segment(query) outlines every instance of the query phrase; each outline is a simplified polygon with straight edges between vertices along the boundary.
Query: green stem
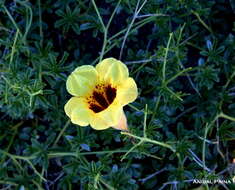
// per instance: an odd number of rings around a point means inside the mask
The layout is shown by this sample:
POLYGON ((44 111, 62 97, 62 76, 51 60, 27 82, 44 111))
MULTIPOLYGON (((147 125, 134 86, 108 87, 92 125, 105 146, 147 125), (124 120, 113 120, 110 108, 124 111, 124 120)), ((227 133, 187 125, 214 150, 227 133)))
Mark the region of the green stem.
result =
POLYGON ((55 141, 53 144, 53 147, 57 144, 63 134, 68 127, 70 123, 70 120, 68 120, 63 128, 60 132, 55 141))
POLYGON ((235 70, 227 81, 224 87, 224 89, 226 89, 231 81, 235 75, 235 70))
POLYGON ((125 153, 129 151, 127 150, 115 150, 111 151, 103 151, 87 152, 81 152, 83 153, 75 152, 58 152, 52 153, 54 152, 48 153, 48 156, 49 158, 60 157, 70 156, 77 157, 80 155, 86 156, 87 155, 92 155, 107 154, 123 153, 125 153))
POLYGON ((207 24, 203 21, 198 13, 194 11, 191 11, 197 18, 202 25, 211 33, 213 34, 213 32, 207 24))
POLYGON ((138 15, 137 11, 138 13, 138 8, 140 0, 138 0, 137 3, 134 14, 133 19, 132 19, 130 24, 129 25, 125 34, 124 37, 121 47, 119 58, 119 60, 121 60, 124 46, 128 35, 130 31, 133 24, 134 24, 137 14, 138 15))
POLYGON ((117 10, 119 5, 120 5, 120 4, 122 0, 119 0, 110 18, 106 27, 107 31, 110 25, 117 10))
POLYGON ((147 142, 161 146, 169 149, 173 151, 174 153, 175 151, 175 150, 171 145, 161 142, 155 140, 151 140, 151 139, 145 137, 141 137, 131 134, 127 132, 122 132, 120 133, 134 138, 139 140, 143 142, 147 142))
POLYGON ((146 130, 146 126, 148 111, 148 106, 146 103, 145 107, 144 118, 144 123, 143 136, 146 137, 147 137, 146 130))
POLYGON ((165 83, 166 85, 173 81, 174 80, 179 76, 184 73, 192 70, 194 68, 190 67, 185 69, 184 69, 179 72, 171 78, 166 81, 165 83))
POLYGON ((133 146, 132 145, 132 149, 131 147, 128 152, 127 152, 122 156, 121 161, 123 161, 129 153, 134 152, 132 151, 143 143, 143 141, 140 141, 140 142, 136 144, 133 146))
MULTIPOLYGON (((10 149, 13 143, 15 137, 17 133, 18 129, 24 122, 22 121, 16 124, 16 125, 12 127, 14 131, 9 144, 8 145, 5 151, 5 152, 9 152, 10 149)), ((6 157, 6 155, 4 154, 2 159, 0 163, 1 166, 4 162, 6 157)))
POLYGON ((122 0, 119 0, 119 1, 116 6, 108 22, 107 26, 105 26, 100 14, 98 9, 94 0, 92 0, 93 5, 97 14, 103 29, 104 35, 103 40, 103 44, 101 52, 99 59, 99 61, 102 61, 103 57, 105 53, 105 51, 107 44, 107 40, 108 30, 111 23, 116 12, 119 5, 121 1, 122 0))
POLYGON ((114 188, 107 183, 101 178, 103 177, 100 177, 99 180, 107 189, 111 190, 115 190, 115 188, 114 188))
MULTIPOLYGON (((128 33, 130 34, 134 32, 139 29, 139 28, 152 21, 155 20, 155 17, 149 17, 147 18, 142 20, 133 25, 132 30, 128 33)), ((109 42, 115 39, 116 38, 120 37, 119 36, 127 31, 127 28, 124 29, 115 34, 111 37, 109 38, 108 42, 109 42)), ((122 38, 124 38, 123 36, 122 38)))
POLYGON ((205 154, 206 150, 205 152, 206 146, 206 142, 208 130, 208 123, 205 128, 204 136, 203 140, 202 155, 203 168, 205 172, 206 165, 205 162, 205 154))
POLYGON ((18 29, 17 29, 13 44, 10 58, 10 62, 9 66, 12 64, 15 52, 16 52, 16 44, 18 39, 19 31, 18 29))
POLYGON ((17 186, 19 184, 9 181, 0 180, 0 184, 4 184, 13 185, 17 186))
POLYGON ((18 30, 20 35, 21 37, 22 35, 22 34, 19 28, 14 19, 8 10, 5 6, 6 5, 2 5, 3 8, 7 14, 14 26, 15 26, 16 30, 18 30))
MULTIPOLYGON (((206 140, 209 128, 211 127, 207 125, 209 124, 207 124, 205 128, 204 139, 203 140, 202 155, 203 169, 204 177, 206 177, 206 171, 205 173, 206 169, 205 157, 206 149, 206 140)), ((207 190, 209 190, 208 184, 205 185, 207 190)))
POLYGON ((42 19, 41 4, 41 0, 38 0, 38 4, 39 14, 39 28, 40 40, 40 44, 42 48, 43 42, 43 36, 42 23, 42 19))
POLYGON ((107 42, 107 32, 108 32, 106 27, 105 26, 100 14, 95 2, 95 0, 92 0, 92 3, 98 16, 100 22, 102 26, 103 32, 104 32, 103 43, 102 49, 99 60, 100 62, 103 58, 104 53, 107 42))
POLYGON ((45 183, 47 181, 37 170, 32 163, 32 162, 29 161, 31 160, 25 160, 31 167, 34 171, 36 175, 37 174, 40 178, 40 179, 44 181, 45 183))
MULTIPOLYGON (((103 151, 85 152, 52 152, 48 152, 48 154, 47 154, 49 159, 59 157, 63 157, 70 156, 74 157, 90 155, 97 155, 108 154, 125 153, 129 151, 130 150, 112 150, 108 151, 103 151)), ((24 156, 14 155, 6 152, 0 149, 0 153, 1 153, 11 158, 13 159, 11 160, 20 160, 27 161, 32 160, 38 158, 38 155, 35 153, 34 155, 28 156, 24 156)), ((138 151, 133 151, 136 152, 138 151)))
POLYGON ((158 109, 161 98, 161 96, 160 94, 155 105, 153 112, 153 114, 149 123, 149 125, 152 123, 156 115, 156 113, 158 109))
MULTIPOLYGON (((106 45, 109 44, 111 44, 104 49, 106 49, 103 54, 103 56, 110 51, 116 46, 120 43, 118 42, 121 41, 124 37, 125 36, 121 37, 119 36, 124 33, 125 33, 127 29, 126 28, 124 29, 112 36, 108 39, 107 40, 106 45), (113 43, 112 41, 116 38, 116 39, 113 43)), ((138 22, 136 22, 132 28, 132 30, 128 33, 131 34, 137 30, 141 27, 150 22, 154 20, 154 17, 149 17, 147 18, 142 20, 138 22)), ((93 65, 99 61, 100 59, 100 57, 99 57, 93 61, 91 65, 93 65)))
POLYGON ((165 78, 166 69, 166 65, 168 53, 170 44, 173 34, 174 33, 170 33, 169 39, 167 44, 166 51, 163 64, 162 75, 163 79, 163 83, 165 83, 165 80, 166 76, 165 78))
MULTIPOLYGON (((27 35, 31 27, 33 18, 33 13, 32 9, 29 5, 28 6, 26 2, 22 2, 18 0, 14 0, 17 2, 15 3, 18 3, 25 7, 27 12, 28 9, 29 13, 29 19, 28 16, 28 11, 26 15, 27 15, 26 21, 25 32, 23 36, 23 40, 26 45, 27 41, 26 43, 27 37, 27 35)), ((29 54, 29 50, 27 53, 29 54)))
POLYGON ((127 105, 136 111, 141 112, 143 111, 137 108, 131 104, 129 104, 127 105))
POLYGON ((92 0, 92 3, 94 7, 98 17, 102 26, 103 30, 107 29, 106 28, 100 14, 95 2, 95 0, 92 0))
POLYGON ((107 43, 107 31, 105 28, 104 34, 103 43, 102 50, 100 55, 99 62, 101 62, 103 58, 105 50, 107 43))
POLYGON ((227 115, 222 112, 222 113, 219 114, 219 117, 221 117, 225 119, 227 119, 231 121, 235 122, 235 118, 227 115))
POLYGON ((171 90, 169 87, 165 86, 166 90, 168 90, 168 92, 169 92, 174 96, 181 101, 183 101, 183 99, 171 90))

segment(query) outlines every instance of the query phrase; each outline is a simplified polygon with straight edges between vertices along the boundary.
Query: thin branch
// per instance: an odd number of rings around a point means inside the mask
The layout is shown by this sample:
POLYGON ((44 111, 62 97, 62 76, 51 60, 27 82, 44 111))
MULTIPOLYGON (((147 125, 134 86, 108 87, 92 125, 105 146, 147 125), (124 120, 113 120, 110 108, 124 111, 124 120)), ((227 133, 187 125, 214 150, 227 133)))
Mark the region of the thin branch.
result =
POLYGON ((164 168, 160 170, 142 179, 139 179, 140 182, 144 183, 148 180, 163 172, 167 170, 168 169, 164 168))
POLYGON ((127 38, 129 33, 132 27, 132 26, 134 23, 139 13, 145 4, 146 4, 147 0, 144 1, 140 7, 141 8, 137 8, 139 7, 140 0, 138 0, 135 10, 132 21, 131 22, 125 34, 122 44, 120 52, 119 59, 120 61, 122 58, 123 51, 127 38))
POLYGON ((168 16, 170 15, 162 14, 147 14, 143 15, 140 15, 135 18, 144 18, 154 16, 152 17, 164 16, 168 16))

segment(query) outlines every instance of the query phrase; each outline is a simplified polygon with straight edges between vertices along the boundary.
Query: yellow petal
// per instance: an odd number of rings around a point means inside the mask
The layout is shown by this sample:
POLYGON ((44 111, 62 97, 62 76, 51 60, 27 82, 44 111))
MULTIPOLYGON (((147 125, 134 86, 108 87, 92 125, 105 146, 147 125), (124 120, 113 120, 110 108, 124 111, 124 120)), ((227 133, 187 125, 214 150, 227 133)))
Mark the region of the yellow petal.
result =
POLYGON ((89 124, 92 113, 93 114, 91 110, 88 107, 87 103, 86 103, 84 98, 72 97, 66 104, 64 108, 66 115, 71 119, 72 123, 77 124, 81 126, 86 126, 89 124))
POLYGON ((78 125, 82 126, 86 126, 89 125, 90 119, 92 115, 91 111, 88 109, 80 109, 78 108, 74 110, 71 115, 71 122, 78 125))
POLYGON ((128 126, 126 117, 124 111, 122 110, 121 118, 120 119, 117 125, 113 126, 112 127, 116 129, 124 131, 128 131, 128 126))
POLYGON ((106 122, 107 121, 102 120, 102 119, 97 117, 93 117, 90 122, 91 127, 96 130, 102 130, 106 129, 110 127, 106 122))
POLYGON ((68 78, 66 84, 67 90, 71 95, 78 96, 84 96, 90 93, 96 84, 98 77, 98 75, 96 70, 93 66, 87 65, 83 65, 85 66, 81 66, 74 70, 68 78))
POLYGON ((84 100, 83 98, 73 97, 71 98, 70 99, 66 104, 65 103, 64 109, 67 116, 71 117, 71 114, 73 110, 80 106, 81 105, 79 104, 84 105, 84 100))
POLYGON ((137 86, 134 80, 132 79, 134 78, 129 77, 128 79, 124 81, 121 85, 118 86, 117 90, 117 94, 116 98, 120 104, 124 106, 124 105, 128 105, 127 104, 132 102, 136 99, 138 95, 138 91, 137 86))
POLYGON ((90 121, 90 123, 91 127, 97 130, 101 130, 106 129, 113 126, 117 125, 119 120, 120 120, 122 111, 122 107, 121 106, 111 105, 106 109, 98 113, 94 114, 90 121))
POLYGON ((117 85, 121 83, 128 78, 129 74, 128 69, 126 65, 120 61, 119 61, 114 58, 108 58, 106 59, 105 59, 96 65, 96 69, 99 75, 104 81, 109 82, 112 84, 117 85))

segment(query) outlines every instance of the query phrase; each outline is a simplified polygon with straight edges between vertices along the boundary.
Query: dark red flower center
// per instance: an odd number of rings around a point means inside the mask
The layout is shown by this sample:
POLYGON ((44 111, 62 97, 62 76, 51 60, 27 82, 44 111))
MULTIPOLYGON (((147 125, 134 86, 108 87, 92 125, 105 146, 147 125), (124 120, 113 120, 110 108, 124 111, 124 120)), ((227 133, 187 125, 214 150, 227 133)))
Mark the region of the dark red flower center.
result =
POLYGON ((114 88, 110 85, 105 85, 99 84, 101 85, 96 85, 94 90, 92 94, 88 99, 89 109, 91 109, 93 112, 98 113, 106 109, 114 100, 116 96, 116 88, 114 88))

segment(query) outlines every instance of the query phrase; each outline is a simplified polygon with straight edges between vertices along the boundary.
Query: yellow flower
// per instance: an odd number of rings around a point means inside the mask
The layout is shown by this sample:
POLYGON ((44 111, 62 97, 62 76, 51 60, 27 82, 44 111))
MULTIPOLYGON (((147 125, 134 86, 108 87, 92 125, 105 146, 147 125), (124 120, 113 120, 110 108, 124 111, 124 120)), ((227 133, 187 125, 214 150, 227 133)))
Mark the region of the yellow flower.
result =
POLYGON ((98 130, 106 129, 110 127, 113 127, 124 131, 127 127, 125 115, 123 111, 123 107, 129 103, 134 101, 137 97, 138 93, 136 84, 133 78, 129 77, 128 67, 120 61, 113 58, 108 58, 98 63, 95 67, 88 65, 81 66, 75 69, 70 75, 67 80, 66 84, 67 90, 70 94, 74 96, 67 102, 64 108, 67 115, 71 120, 75 124, 82 126, 86 126, 90 124, 91 127, 98 130))

